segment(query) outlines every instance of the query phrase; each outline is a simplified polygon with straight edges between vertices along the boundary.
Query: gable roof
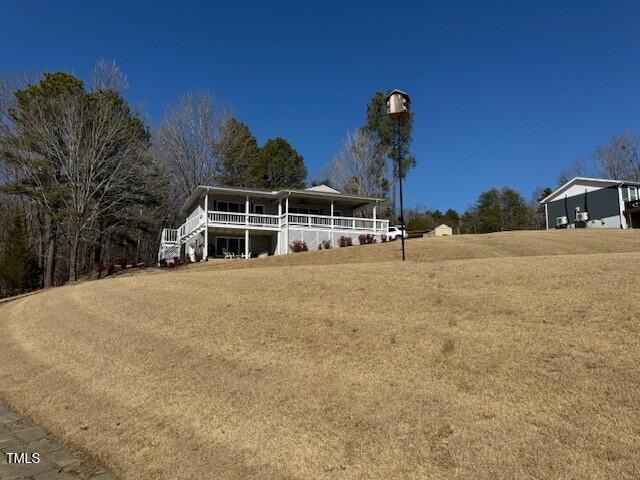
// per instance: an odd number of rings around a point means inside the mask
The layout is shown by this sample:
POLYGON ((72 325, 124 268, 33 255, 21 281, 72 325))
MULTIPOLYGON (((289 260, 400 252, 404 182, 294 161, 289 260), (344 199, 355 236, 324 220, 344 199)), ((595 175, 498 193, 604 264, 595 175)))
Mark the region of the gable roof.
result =
POLYGON ((609 179, 586 177, 575 177, 570 180, 555 190, 546 197, 539 201, 540 204, 548 203, 556 199, 569 189, 574 185, 583 185, 604 188, 612 186, 628 184, 633 185, 640 185, 639 182, 609 179))
POLYGON ((313 186, 305 189, 305 190, 310 191, 320 192, 327 193, 339 194, 342 193, 324 184, 320 184, 320 185, 313 186))

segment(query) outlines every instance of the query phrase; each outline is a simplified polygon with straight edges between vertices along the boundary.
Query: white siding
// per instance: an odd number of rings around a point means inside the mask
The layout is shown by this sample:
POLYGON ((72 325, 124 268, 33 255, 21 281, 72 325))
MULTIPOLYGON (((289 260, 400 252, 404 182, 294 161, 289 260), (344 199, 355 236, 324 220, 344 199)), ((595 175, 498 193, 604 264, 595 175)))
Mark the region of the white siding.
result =
POLYGON ((601 189, 602 188, 607 188, 600 185, 592 185, 584 183, 580 183, 572 185, 557 198, 562 198, 565 196, 570 197, 578 195, 584 194, 585 191, 589 192, 601 189))
POLYGON ((600 219, 595 220, 591 220, 587 222, 587 228, 608 228, 606 229, 614 228, 621 229, 620 222, 620 215, 614 215, 616 216, 607 217, 600 219))

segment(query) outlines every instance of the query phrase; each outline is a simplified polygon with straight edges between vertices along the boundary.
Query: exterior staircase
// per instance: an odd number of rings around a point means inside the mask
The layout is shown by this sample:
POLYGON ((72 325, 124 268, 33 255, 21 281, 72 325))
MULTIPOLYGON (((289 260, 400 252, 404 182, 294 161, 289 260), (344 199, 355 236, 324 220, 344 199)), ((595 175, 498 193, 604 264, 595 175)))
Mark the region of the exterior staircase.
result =
POLYGON ((177 229, 163 229, 158 255, 158 262, 181 256, 181 247, 195 239, 198 235, 202 233, 206 227, 205 214, 203 209, 199 208, 177 229))

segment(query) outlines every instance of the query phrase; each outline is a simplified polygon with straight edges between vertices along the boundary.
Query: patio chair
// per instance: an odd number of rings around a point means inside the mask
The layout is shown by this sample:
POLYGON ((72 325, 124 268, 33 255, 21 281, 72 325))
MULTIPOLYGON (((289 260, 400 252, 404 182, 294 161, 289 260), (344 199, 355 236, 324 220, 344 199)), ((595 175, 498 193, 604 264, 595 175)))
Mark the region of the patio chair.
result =
POLYGON ((235 258, 235 254, 234 253, 227 250, 228 249, 223 249, 223 254, 225 259, 231 259, 235 258))
POLYGON ((242 255, 241 253, 241 258, 246 259, 250 259, 251 257, 251 252, 247 252, 249 253, 245 255, 244 252, 242 255))

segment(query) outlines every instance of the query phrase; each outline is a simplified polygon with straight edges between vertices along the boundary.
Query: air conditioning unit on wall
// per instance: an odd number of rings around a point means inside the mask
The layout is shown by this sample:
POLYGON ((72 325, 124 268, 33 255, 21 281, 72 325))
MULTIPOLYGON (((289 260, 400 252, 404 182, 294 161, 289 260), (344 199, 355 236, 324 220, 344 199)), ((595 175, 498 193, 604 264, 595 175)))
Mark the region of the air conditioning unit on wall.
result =
POLYGON ((580 221, 585 222, 589 220, 588 212, 577 212, 576 215, 576 221, 580 221))
POLYGON ((561 216, 556 218, 556 226, 558 227, 562 227, 567 225, 568 224, 568 220, 566 216, 561 216))

